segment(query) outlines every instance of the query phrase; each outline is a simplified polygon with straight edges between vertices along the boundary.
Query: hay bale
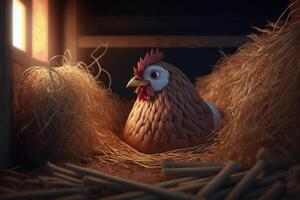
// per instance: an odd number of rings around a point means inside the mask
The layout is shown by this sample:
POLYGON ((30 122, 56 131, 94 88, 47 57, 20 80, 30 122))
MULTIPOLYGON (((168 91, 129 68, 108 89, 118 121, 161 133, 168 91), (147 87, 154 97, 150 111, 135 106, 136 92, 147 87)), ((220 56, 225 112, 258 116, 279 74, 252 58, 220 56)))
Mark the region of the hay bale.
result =
POLYGON ((239 48, 237 52, 231 56, 227 57, 225 56, 210 75, 198 78, 196 85, 198 92, 205 100, 213 103, 222 110, 225 117, 224 122, 224 127, 219 133, 211 150, 210 159, 223 159, 227 160, 232 159, 244 162, 249 162, 255 160, 255 155, 258 149, 263 146, 269 150, 275 156, 286 155, 296 160, 300 161, 300 59, 299 55, 300 49, 300 21, 288 26, 278 26, 270 24, 269 28, 260 31, 260 35, 254 34, 250 36, 251 41, 239 48))
POLYGON ((101 141, 99 137, 99 133, 105 134, 109 132, 120 132, 125 121, 121 107, 120 100, 96 81, 90 73, 80 65, 75 66, 69 65, 53 68, 43 67, 32 67, 25 71, 24 76, 17 90, 17 100, 16 115, 17 133, 30 159, 36 162, 43 162, 47 160, 73 160, 92 157, 98 149, 99 145, 105 148, 103 143, 107 141, 101 141))

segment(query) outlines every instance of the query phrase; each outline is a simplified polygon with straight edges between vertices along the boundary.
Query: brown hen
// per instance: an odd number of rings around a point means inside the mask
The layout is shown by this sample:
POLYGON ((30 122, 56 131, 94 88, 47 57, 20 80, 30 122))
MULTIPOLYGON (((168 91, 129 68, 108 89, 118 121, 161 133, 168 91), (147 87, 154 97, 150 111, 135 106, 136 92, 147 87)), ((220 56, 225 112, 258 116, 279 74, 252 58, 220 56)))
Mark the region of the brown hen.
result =
POLYGON ((130 113, 125 126, 122 137, 129 145, 144 153, 156 153, 174 149, 182 148, 206 143, 211 132, 219 127, 221 118, 217 109, 211 104, 204 102, 197 94, 190 80, 177 68, 165 62, 161 61, 163 55, 158 49, 155 51, 151 50, 150 55, 148 52, 144 59, 140 59, 134 71, 135 76, 129 81, 127 87, 137 87, 136 92, 138 97, 130 113))

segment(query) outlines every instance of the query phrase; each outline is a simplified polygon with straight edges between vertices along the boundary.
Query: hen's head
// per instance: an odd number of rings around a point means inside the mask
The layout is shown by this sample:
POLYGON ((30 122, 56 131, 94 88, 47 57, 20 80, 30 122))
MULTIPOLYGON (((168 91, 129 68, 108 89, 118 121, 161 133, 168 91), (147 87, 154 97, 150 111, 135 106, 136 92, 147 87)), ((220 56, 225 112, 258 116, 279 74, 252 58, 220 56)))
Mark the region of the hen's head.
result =
POLYGON ((163 89, 168 85, 170 76, 170 72, 169 72, 161 61, 163 57, 163 53, 156 49, 155 51, 151 49, 150 53, 147 53, 143 60, 141 57, 140 60, 137 64, 137 67, 134 68, 134 77, 128 82, 127 87, 137 87, 136 91, 139 100, 148 100, 158 92, 163 89))

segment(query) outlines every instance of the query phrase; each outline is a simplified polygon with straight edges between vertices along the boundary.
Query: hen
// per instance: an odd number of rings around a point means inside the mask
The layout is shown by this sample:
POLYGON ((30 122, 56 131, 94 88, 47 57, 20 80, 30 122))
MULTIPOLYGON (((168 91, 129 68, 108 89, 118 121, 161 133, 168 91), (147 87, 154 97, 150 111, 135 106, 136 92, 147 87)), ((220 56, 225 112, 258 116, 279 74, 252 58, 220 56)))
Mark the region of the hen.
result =
POLYGON ((198 145, 206 142, 211 132, 220 126, 221 116, 219 112, 212 104, 204 102, 197 94, 190 80, 177 68, 165 62, 161 61, 164 54, 157 49, 146 54, 144 59, 141 58, 134 70, 134 77, 128 82, 127 87, 137 87, 136 92, 138 97, 130 113, 125 126, 122 137, 127 143, 141 152, 146 153, 156 153, 174 149, 198 145))

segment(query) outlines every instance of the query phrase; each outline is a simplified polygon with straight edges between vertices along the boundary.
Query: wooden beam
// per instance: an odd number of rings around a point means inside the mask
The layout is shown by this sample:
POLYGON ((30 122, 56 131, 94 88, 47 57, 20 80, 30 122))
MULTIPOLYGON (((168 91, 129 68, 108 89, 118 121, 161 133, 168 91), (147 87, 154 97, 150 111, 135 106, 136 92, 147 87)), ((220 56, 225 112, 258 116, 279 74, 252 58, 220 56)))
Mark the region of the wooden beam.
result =
POLYGON ((247 42, 247 38, 244 36, 178 36, 170 35, 172 36, 158 35, 153 36, 80 36, 78 39, 78 47, 83 48, 93 48, 101 44, 107 43, 108 47, 127 48, 153 48, 157 47, 162 48, 188 48, 211 47, 238 47, 247 42))
POLYGON ((82 14, 80 18, 81 31, 82 35, 245 35, 254 31, 253 26, 264 27, 267 20, 277 20, 266 16, 108 16, 86 17, 85 21, 81 20, 84 17, 89 14, 82 14))
POLYGON ((77 61, 77 56, 78 58, 77 51, 77 41, 78 31, 77 27, 78 23, 77 16, 77 7, 78 3, 77 0, 67 0, 64 6, 64 21, 63 25, 64 29, 64 41, 64 50, 69 49, 72 55, 72 57, 73 61, 77 61))
POLYGON ((11 28, 10 24, 12 7, 12 0, 2 0, 0 3, 0 168, 8 167, 11 163, 11 157, 10 159, 11 151, 11 91, 11 78, 10 61, 10 57, 11 35, 11 28))

